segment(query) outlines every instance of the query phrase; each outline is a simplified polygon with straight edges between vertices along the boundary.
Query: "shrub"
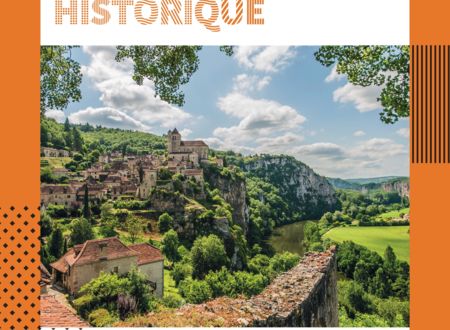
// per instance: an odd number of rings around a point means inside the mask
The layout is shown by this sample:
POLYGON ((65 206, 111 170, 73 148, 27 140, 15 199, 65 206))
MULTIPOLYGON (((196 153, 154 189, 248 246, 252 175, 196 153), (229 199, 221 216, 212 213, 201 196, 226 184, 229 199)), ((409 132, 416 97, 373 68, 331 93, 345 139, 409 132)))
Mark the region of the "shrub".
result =
POLYGON ((265 276, 261 274, 254 274, 246 272, 238 272, 234 273, 237 290, 238 293, 241 293, 248 297, 259 294, 269 283, 269 279, 265 276))
POLYGON ((221 239, 215 235, 210 235, 207 237, 201 237, 196 239, 191 250, 192 257, 193 275, 196 278, 203 278, 210 271, 220 270, 223 266, 227 266, 229 262, 225 249, 224 245, 221 239))
POLYGON ((173 218, 166 212, 159 217, 158 224, 159 231, 162 233, 164 233, 168 231, 173 228, 173 218))
POLYGON ((233 275, 224 267, 219 271, 215 272, 211 272, 206 275, 205 280, 208 284, 211 289, 213 297, 225 296, 234 297, 236 296, 237 286, 236 281, 233 275))
POLYGON ((206 281, 198 280, 193 280, 187 279, 189 280, 184 280, 180 283, 179 288, 180 294, 185 298, 188 303, 198 304, 204 302, 212 298, 212 291, 206 281))
POLYGON ((125 320, 128 316, 132 315, 137 314, 138 308, 137 303, 135 298, 129 295, 125 294, 119 294, 117 301, 117 309, 121 320, 125 320))
POLYGON ((167 259, 173 262, 177 261, 179 257, 178 253, 179 243, 178 234, 172 229, 165 233, 162 242, 163 246, 162 249, 163 254, 165 255, 167 259))
POLYGON ((108 327, 112 325, 114 323, 118 321, 118 319, 112 315, 107 310, 103 308, 98 308, 100 309, 95 310, 89 314, 88 319, 89 322, 92 326, 97 327, 108 327))
POLYGON ((281 254, 276 254, 270 261, 270 265, 273 270, 277 273, 279 273, 287 271, 296 265, 299 261, 300 257, 296 254, 294 254, 289 252, 285 252, 281 254))
POLYGON ((180 282, 189 277, 192 276, 192 266, 187 263, 181 262, 175 264, 172 271, 172 276, 176 284, 176 286, 178 286, 180 282))
POLYGON ((86 318, 90 311, 95 308, 96 301, 92 295, 87 294, 78 298, 73 301, 73 305, 75 309, 78 313, 80 315, 84 318, 86 318))
POLYGON ((182 306, 183 304, 183 300, 180 298, 174 295, 170 294, 167 295, 166 294, 162 300, 162 303, 165 307, 170 308, 178 308, 182 306))

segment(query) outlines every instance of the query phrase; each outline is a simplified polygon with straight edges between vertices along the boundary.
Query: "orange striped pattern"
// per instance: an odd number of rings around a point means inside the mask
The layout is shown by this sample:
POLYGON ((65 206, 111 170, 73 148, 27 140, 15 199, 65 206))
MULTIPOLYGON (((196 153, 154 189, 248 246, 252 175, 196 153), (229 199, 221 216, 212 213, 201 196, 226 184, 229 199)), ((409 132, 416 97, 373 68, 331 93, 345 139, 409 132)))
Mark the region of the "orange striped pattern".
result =
POLYGON ((243 0, 236 0, 236 13, 234 19, 230 18, 229 11, 229 0, 223 0, 222 3, 222 17, 224 22, 229 25, 234 25, 238 24, 242 21, 243 13, 243 0))
POLYGON ((263 25, 264 23, 264 18, 256 18, 255 15, 261 15, 262 13, 262 8, 260 7, 254 7, 257 5, 262 5, 264 4, 264 0, 248 0, 247 3, 247 24, 252 25, 263 25))
POLYGON ((198 22, 202 24, 209 30, 215 32, 220 32, 220 26, 218 25, 213 25, 217 20, 219 16, 219 8, 215 0, 201 0, 196 4, 195 9, 195 15, 198 22), (205 18, 203 14, 203 10, 204 6, 210 6, 211 10, 211 15, 209 18, 205 18))
POLYGON ((119 24, 122 25, 126 25, 127 23, 127 6, 131 6, 134 5, 134 0, 112 0, 112 5, 115 5, 119 7, 119 24))
POLYGON ((448 97, 449 87, 449 46, 435 45, 411 46, 411 134, 411 159, 412 163, 450 163, 449 140, 449 101, 448 97))
POLYGON ((149 25, 153 23, 157 20, 158 16, 158 8, 157 4, 153 1, 147 0, 141 0, 136 4, 135 9, 135 17, 138 22, 143 25, 149 25), (143 8, 145 5, 149 6, 151 10, 151 13, 149 17, 145 18, 143 16, 143 8))
POLYGON ((161 18, 161 22, 163 25, 167 25, 169 21, 169 17, 171 17, 174 23, 178 25, 179 25, 183 24, 181 18, 180 19, 181 5, 181 1, 179 0, 163 0, 161 6, 162 13, 161 18), (168 8, 170 4, 174 8, 168 8))
POLYGON ((63 23, 63 16, 65 15, 69 15, 70 17, 70 24, 75 25, 77 24, 78 20, 78 7, 77 0, 70 0, 70 7, 68 8, 63 6, 63 0, 56 0, 55 7, 55 24, 60 25, 64 24, 63 23))
POLYGON ((97 25, 104 25, 108 23, 111 17, 111 15, 107 9, 100 7, 100 5, 105 5, 109 4, 109 0, 98 0, 93 3, 93 9, 98 15, 103 16, 100 18, 96 16, 93 17, 92 22, 97 25))

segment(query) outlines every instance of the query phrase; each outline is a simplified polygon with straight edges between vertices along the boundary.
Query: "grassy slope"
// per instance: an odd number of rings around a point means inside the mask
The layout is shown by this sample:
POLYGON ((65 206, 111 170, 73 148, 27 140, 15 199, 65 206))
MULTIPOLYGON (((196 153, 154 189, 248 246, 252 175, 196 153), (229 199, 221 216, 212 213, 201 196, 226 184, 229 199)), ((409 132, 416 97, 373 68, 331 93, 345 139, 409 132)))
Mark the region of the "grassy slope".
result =
POLYGON ((175 282, 173 279, 171 275, 171 271, 166 269, 164 269, 164 296, 171 295, 175 296, 180 299, 182 298, 179 293, 178 290, 179 289, 175 286, 175 282))
POLYGON ((388 220, 401 217, 400 216, 400 213, 407 214, 409 213, 409 208, 402 208, 404 209, 393 211, 387 212, 379 215, 376 217, 384 220, 388 220))
POLYGON ((65 164, 69 163, 72 159, 69 157, 41 157, 41 164, 42 162, 42 161, 47 162, 51 168, 64 168, 65 164))
POLYGON ((391 245, 399 259, 409 262, 409 226, 395 226, 389 227, 383 226, 385 227, 341 227, 332 229, 324 235, 325 238, 329 238, 335 241, 340 242, 347 240, 350 240, 356 243, 367 247, 383 256, 385 250, 388 245, 391 245))

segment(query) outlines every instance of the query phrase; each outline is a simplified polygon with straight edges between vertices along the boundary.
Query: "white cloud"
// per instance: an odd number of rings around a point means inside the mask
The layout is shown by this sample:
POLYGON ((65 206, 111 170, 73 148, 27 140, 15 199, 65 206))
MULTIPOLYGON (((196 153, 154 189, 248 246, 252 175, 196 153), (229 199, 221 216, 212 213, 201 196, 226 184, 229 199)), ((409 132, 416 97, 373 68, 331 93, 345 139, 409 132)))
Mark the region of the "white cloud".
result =
POLYGON ((366 135, 366 134, 365 132, 361 130, 358 130, 354 132, 353 135, 353 136, 357 137, 361 137, 366 135))
POLYGON ((47 110, 45 114, 46 117, 51 118, 55 120, 60 123, 62 123, 65 121, 66 117, 63 111, 59 110, 47 110))
POLYGON ((366 87, 356 86, 350 83, 346 83, 345 85, 337 89, 333 93, 333 101, 341 103, 353 103, 358 111, 362 112, 366 112, 375 110, 380 109, 380 104, 377 99, 381 93, 382 87, 380 86, 370 86, 366 87))
POLYGON ((271 78, 270 76, 262 76, 255 75, 240 74, 233 79, 234 86, 233 84, 233 90, 242 93, 254 91, 260 91, 270 84, 271 78))
POLYGON ((290 149, 295 147, 301 143, 304 139, 304 137, 298 134, 293 133, 289 132, 280 136, 270 137, 265 137, 257 139, 258 147, 254 149, 258 153, 274 153, 278 154, 283 153, 287 153, 290 149))
POLYGON ((329 75, 325 78, 325 82, 329 83, 334 81, 338 81, 342 80, 345 76, 337 72, 337 66, 335 65, 331 70, 329 75))
POLYGON ((234 57, 236 58, 239 64, 249 69, 265 72, 276 72, 287 66, 292 58, 297 54, 293 47, 287 46, 270 46, 266 47, 254 46, 239 46, 235 51, 234 57))
POLYGON ((347 178, 379 176, 390 175, 407 175, 406 171, 409 163, 407 146, 396 143, 389 139, 375 138, 363 141, 352 147, 326 142, 322 142, 299 146, 291 149, 290 154, 307 164, 322 175, 347 178))
MULTIPOLYGON (((115 47, 93 47, 87 46, 82 48, 91 60, 89 65, 81 67, 84 75, 93 86, 101 94, 100 99, 103 105, 99 110, 95 117, 99 125, 111 125, 115 122, 108 116, 105 117, 106 122, 102 124, 100 114, 105 114, 105 109, 126 115, 126 121, 130 124, 132 119, 136 123, 135 127, 142 127, 137 129, 147 129, 150 127, 158 131, 176 126, 181 124, 192 118, 190 114, 176 107, 175 107, 155 96, 154 83, 146 79, 141 87, 132 80, 132 71, 133 65, 130 61, 116 62, 115 57, 116 51, 115 47)), ((80 117, 86 118, 88 112, 91 116, 95 113, 91 107, 80 111, 90 110, 86 113, 80 114, 80 117)), ((122 115, 121 119, 125 119, 122 115)))
POLYGON ((284 132, 288 130, 293 129, 305 122, 306 118, 298 113, 294 108, 284 105, 272 100, 262 99, 255 99, 239 93, 234 92, 218 100, 218 108, 225 113, 242 120, 236 126, 216 128, 213 133, 214 136, 230 142, 239 142, 254 141, 254 139, 262 137, 267 137, 277 132, 284 132))
POLYGON ((113 108, 94 108, 90 107, 88 108, 69 115, 69 121, 74 124, 83 124, 88 123, 92 125, 100 125, 105 127, 126 129, 129 130, 136 130, 149 132, 151 128, 141 122, 136 120, 125 113, 113 108))
POLYGON ((408 138, 409 140, 410 134, 410 129, 408 128, 402 128, 396 131, 396 133, 400 136, 406 138, 408 138))
POLYGON ((190 135, 192 134, 192 130, 190 129, 184 128, 186 129, 182 129, 180 132, 181 135, 183 139, 185 139, 190 135))

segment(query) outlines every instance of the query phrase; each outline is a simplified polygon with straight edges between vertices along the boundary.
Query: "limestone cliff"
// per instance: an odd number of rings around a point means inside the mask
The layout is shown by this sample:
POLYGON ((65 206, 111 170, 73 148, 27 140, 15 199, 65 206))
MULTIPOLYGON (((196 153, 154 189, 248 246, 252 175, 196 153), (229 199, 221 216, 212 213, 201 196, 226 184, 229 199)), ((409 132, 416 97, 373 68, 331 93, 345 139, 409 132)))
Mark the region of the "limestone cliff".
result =
POLYGON ((320 176, 306 165, 292 157, 286 156, 278 156, 262 155, 264 156, 255 157, 246 162, 243 166, 244 171, 251 175, 254 175, 272 184, 279 189, 280 193, 292 212, 292 216, 294 220, 303 219, 311 219, 318 218, 326 212, 335 210, 338 205, 338 200, 334 189, 325 177, 320 176))
POLYGON ((402 197, 408 197, 409 199, 409 193, 410 189, 409 180, 407 179, 400 179, 396 180, 392 180, 388 182, 382 184, 382 189, 387 192, 396 192, 402 197))
POLYGON ((156 189, 151 195, 149 202, 152 209, 156 211, 158 215, 167 212, 174 218, 174 229, 183 243, 189 246, 194 242, 197 237, 214 234, 223 239, 228 256, 230 259, 232 269, 243 269, 246 263, 245 247, 239 245, 238 232, 236 232, 227 218, 221 217, 215 217, 213 212, 209 212, 202 204, 179 193, 164 189, 156 189))
POLYGON ((232 218, 233 216, 233 222, 241 227, 246 235, 249 223, 249 210, 247 202, 247 191, 245 182, 245 178, 239 177, 230 173, 227 175, 222 174, 216 167, 210 166, 205 166, 204 171, 205 179, 210 185, 211 189, 218 189, 221 195, 227 203, 229 203, 233 209, 232 218))

